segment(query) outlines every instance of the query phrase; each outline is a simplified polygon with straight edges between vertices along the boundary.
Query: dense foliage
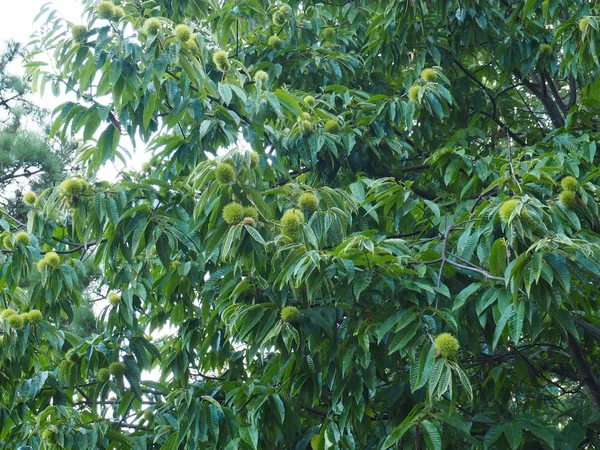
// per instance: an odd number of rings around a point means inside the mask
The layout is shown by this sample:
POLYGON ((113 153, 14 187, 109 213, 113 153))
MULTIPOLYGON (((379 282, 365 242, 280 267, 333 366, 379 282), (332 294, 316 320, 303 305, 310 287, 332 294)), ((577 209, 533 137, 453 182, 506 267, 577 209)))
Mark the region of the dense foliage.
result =
POLYGON ((598 196, 599 4, 588 0, 343 1, 191 0, 124 0, 119 3, 83 1, 87 9, 83 24, 68 24, 55 12, 45 9, 28 66, 36 89, 74 92, 79 100, 58 106, 52 133, 82 136, 78 157, 86 172, 38 195, 29 214, 27 236, 13 234, 2 252, 0 283, 3 311, 0 362, 0 441, 5 448, 260 449, 461 449, 465 448, 550 449, 599 448, 600 357, 598 196), (99 332, 84 336, 64 329, 81 297, 81 284, 88 271, 84 261, 102 273, 100 290, 107 300, 99 318, 99 332), (114 183, 94 181, 95 172, 109 160, 128 157, 121 145, 128 138, 152 155, 141 173, 127 172, 114 183), (43 61, 46 53, 55 55, 52 65, 43 61))

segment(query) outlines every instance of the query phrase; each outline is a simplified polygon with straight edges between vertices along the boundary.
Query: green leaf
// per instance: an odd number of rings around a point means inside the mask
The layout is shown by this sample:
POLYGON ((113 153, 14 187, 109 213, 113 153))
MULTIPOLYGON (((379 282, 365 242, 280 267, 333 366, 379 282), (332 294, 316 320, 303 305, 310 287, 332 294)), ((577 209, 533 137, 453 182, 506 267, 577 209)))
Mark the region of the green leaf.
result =
POLYGON ((522 439, 522 429, 520 425, 514 422, 505 424, 504 429, 504 434, 508 442, 511 449, 514 450, 520 448, 522 439))
POLYGON ((156 247, 157 253, 161 262, 165 268, 169 268, 171 263, 171 249, 169 241, 167 234, 163 232, 160 235, 156 243, 156 247))
POLYGON ((281 105, 277 97, 271 92, 266 92, 265 95, 267 99, 267 100, 279 118, 283 118, 284 116, 283 111, 281 107, 281 105))
POLYGON ((253 427, 241 427, 240 430, 240 436, 245 443, 249 445, 252 449, 257 450, 258 442, 258 430, 253 427))
POLYGON ((431 448, 435 450, 442 450, 442 442, 441 435, 437 427, 433 423, 428 420, 423 420, 421 423, 425 433, 425 437, 427 444, 428 448, 431 448))
POLYGON ((522 19, 526 19, 530 17, 532 11, 536 5, 538 0, 525 0, 525 2, 522 11, 522 19))
POLYGON ((442 358, 435 359, 435 361, 431 370, 428 382, 428 393, 431 401, 437 400, 437 398, 434 398, 434 392, 437 386, 439 381, 442 374, 442 370, 444 369, 444 362, 442 358))
POLYGON ((505 424, 498 424, 493 426, 489 429, 485 435, 484 440, 484 449, 490 449, 493 444, 502 436, 504 430, 505 424))
POLYGON ((270 399, 275 411, 276 411, 278 419, 280 424, 283 424, 285 419, 285 407, 283 402, 281 398, 278 394, 273 394, 270 399))
POLYGON ((481 282, 475 282, 464 288, 456 297, 454 301, 453 310, 454 311, 461 308, 465 303, 468 298, 473 294, 478 291, 482 284, 481 282))
POLYGON ((392 328, 396 327, 395 330, 398 331, 417 319, 417 316, 412 311, 406 310, 400 310, 391 316, 387 318, 378 331, 378 343, 380 343, 385 336, 392 328))
POLYGON ((387 449, 393 446, 402 439, 403 436, 412 428, 413 424, 411 423, 404 423, 404 422, 392 430, 385 440, 382 446, 383 449, 387 449))
POLYGON ((509 304, 504 310, 497 323, 494 333, 492 346, 492 350, 495 350, 496 347, 505 327, 508 320, 512 317, 514 313, 514 309, 512 304, 509 304))
POLYGON ((266 243, 260 234, 253 226, 249 225, 244 225, 244 227, 248 233, 255 241, 264 246, 266 245, 266 243))
MULTIPOLYGON (((177 448, 177 434, 171 434, 173 435, 169 436, 162 446, 161 445, 160 450, 176 450, 177 448)), ((108 431, 113 431, 111 430, 110 430, 108 431)))
POLYGON ((364 271, 356 273, 355 280, 353 287, 353 291, 356 298, 359 298, 361 294, 369 285, 371 281, 373 275, 373 271, 364 271))
POLYGON ((425 345, 422 349, 418 365, 414 365, 419 369, 415 371, 411 370, 411 389, 413 392, 419 389, 425 385, 429 379, 430 374, 434 361, 434 357, 437 351, 434 345, 425 345))
POLYGON ((437 219, 439 220, 441 215, 440 210, 437 204, 429 200, 424 199, 423 201, 434 214, 437 219))
POLYGON ((436 414, 436 418, 446 423, 455 429, 467 436, 470 437, 470 429, 469 425, 465 422, 463 420, 458 414, 454 413, 447 413, 446 412, 442 413, 436 414))
POLYGON ((503 276, 508 264, 507 257, 507 246, 505 238, 498 238, 493 244, 489 258, 489 265, 490 273, 495 276, 503 276))
POLYGON ((297 98, 292 95, 288 92, 280 89, 277 89, 274 94, 280 103, 294 116, 298 116, 302 113, 302 109, 299 104, 297 98))
POLYGON ((516 314, 514 317, 514 326, 513 341, 516 347, 519 343, 522 333, 525 316, 525 304, 522 300, 516 307, 516 314))
POLYGON ((232 91, 229 85, 225 83, 219 83, 218 88, 219 93, 225 104, 225 105, 229 105, 232 99, 232 91))
POLYGON ((412 322, 412 325, 404 332, 397 332, 392 340, 388 354, 391 354, 399 350, 403 350, 408 343, 416 334, 420 327, 420 324, 417 322, 412 322))
POLYGON ((466 390, 469 397, 470 401, 473 401, 473 391, 472 386, 469 379, 465 373, 460 367, 456 366, 455 370, 459 376, 460 381, 464 388, 466 390))

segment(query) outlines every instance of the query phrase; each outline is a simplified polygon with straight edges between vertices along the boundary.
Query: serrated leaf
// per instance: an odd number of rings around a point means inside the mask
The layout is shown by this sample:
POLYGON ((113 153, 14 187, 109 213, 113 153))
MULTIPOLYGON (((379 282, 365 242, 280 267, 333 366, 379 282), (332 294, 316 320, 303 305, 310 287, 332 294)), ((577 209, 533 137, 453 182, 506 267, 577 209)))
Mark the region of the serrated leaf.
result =
POLYGON ((218 91, 225 104, 227 105, 231 102, 233 94, 231 89, 229 85, 225 83, 219 83, 218 87, 218 91))
POLYGON ((430 345, 423 347, 419 361, 417 374, 416 379, 413 380, 412 372, 411 375, 411 389, 413 392, 419 389, 424 386, 427 382, 433 365, 434 359, 436 353, 436 349, 434 345, 430 345))
POLYGON ((159 237, 156 243, 156 247, 157 253, 161 262, 166 269, 170 267, 171 250, 169 240, 167 234, 163 232, 159 237))
POLYGON ((433 365, 429 378, 428 385, 428 391, 431 402, 437 400, 437 398, 434 398, 433 395, 441 376, 444 364, 444 360, 442 358, 438 358, 433 365))
POLYGON ((271 92, 266 92, 265 95, 269 104, 270 104, 277 115, 280 119, 284 119, 283 109, 282 111, 281 105, 277 97, 271 92))
POLYGON ((361 293, 368 287, 371 281, 373 275, 373 271, 365 271, 361 272, 357 272, 355 278, 353 289, 354 294, 356 298, 359 298, 361 293))
POLYGON ((246 230, 254 240, 264 246, 266 243, 260 234, 253 226, 249 225, 243 225, 246 230))
POLYGON ((491 274, 495 276, 503 276, 508 264, 507 257, 507 246, 505 238, 500 238, 493 243, 489 258, 489 269, 491 274))
POLYGON ((434 424, 428 420, 422 420, 421 424, 425 432, 425 437, 428 444, 428 448, 432 448, 435 450, 442 450, 442 442, 440 432, 434 424))
POLYGON ((283 424, 285 419, 285 407, 283 402, 281 398, 278 394, 273 394, 270 399, 278 418, 280 424, 283 424))
POLYGON ((437 398, 441 397, 451 388, 452 380, 452 372, 448 364, 444 364, 440 378, 437 388, 437 398))
POLYGON ((464 372, 460 367, 456 366, 455 370, 459 376, 459 378, 469 397, 470 401, 473 401, 473 393, 472 386, 467 376, 464 372))

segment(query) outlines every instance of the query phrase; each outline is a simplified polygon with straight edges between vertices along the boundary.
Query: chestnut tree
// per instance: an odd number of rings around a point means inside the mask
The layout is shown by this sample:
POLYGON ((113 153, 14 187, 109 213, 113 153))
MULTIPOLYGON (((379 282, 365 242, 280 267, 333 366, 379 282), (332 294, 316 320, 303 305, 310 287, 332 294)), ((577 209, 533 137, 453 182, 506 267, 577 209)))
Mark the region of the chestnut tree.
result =
POLYGON ((0 362, 0 442, 3 448, 84 449, 555 449, 600 448, 599 185, 599 2, 587 0, 387 0, 274 1, 268 0, 80 0, 86 11, 81 23, 68 23, 48 5, 41 13, 27 65, 36 90, 73 93, 77 99, 57 107, 52 133, 82 139, 75 157, 83 169, 80 175, 38 194, 31 207, 26 231, 5 217, 11 231, 0 261, 0 297, 3 304, 0 362), (65 329, 82 297, 82 285, 91 270, 101 274, 98 290, 105 297, 96 332, 82 337, 65 329), (128 160, 126 140, 145 149, 148 160, 141 171, 123 171, 114 182, 97 181, 96 172, 110 160, 128 160))

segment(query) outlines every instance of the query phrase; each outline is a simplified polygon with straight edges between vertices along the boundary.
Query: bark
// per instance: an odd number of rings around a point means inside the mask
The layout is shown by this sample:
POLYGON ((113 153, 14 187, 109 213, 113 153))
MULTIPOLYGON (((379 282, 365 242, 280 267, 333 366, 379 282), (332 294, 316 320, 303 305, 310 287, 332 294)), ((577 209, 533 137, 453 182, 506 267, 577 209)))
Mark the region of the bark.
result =
POLYGON ((600 382, 586 359, 584 350, 576 339, 571 335, 567 333, 568 351, 579 373, 581 380, 590 391, 594 400, 599 407, 600 405, 600 382))

